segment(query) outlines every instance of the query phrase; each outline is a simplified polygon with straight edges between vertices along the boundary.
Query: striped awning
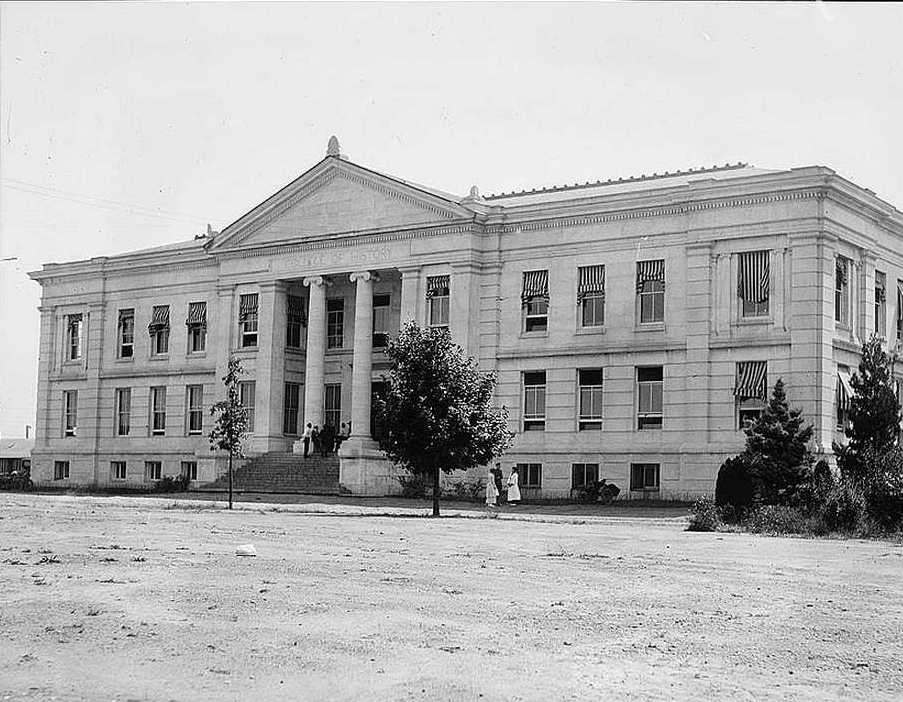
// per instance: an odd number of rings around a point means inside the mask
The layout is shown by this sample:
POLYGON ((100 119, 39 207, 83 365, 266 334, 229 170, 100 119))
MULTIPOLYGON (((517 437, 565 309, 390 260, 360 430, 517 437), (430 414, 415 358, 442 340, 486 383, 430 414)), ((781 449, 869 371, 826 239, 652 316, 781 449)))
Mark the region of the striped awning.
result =
POLYGON ((655 260, 637 261, 637 279, 636 284, 637 288, 637 292, 642 292, 645 282, 658 281, 664 283, 665 279, 664 259, 655 260))
POLYGON ((82 322, 83 318, 82 313, 71 314, 67 315, 68 322, 69 324, 78 323, 82 322))
POLYGON ((848 281, 848 260, 841 256, 836 257, 836 274, 837 282, 841 285, 845 285, 848 281))
POLYGON ((148 327, 150 331, 168 329, 170 325, 170 309, 168 305, 162 305, 158 306, 154 306, 153 309, 151 321, 148 327))
POLYGON ((250 316, 258 314, 258 293, 253 293, 251 294, 243 294, 240 296, 239 313, 239 317, 240 321, 246 321, 250 316))
POLYGON ((770 277, 769 250, 745 252, 739 254, 738 283, 738 294, 741 299, 751 303, 763 303, 769 299, 770 277))
POLYGON ((605 266, 600 264, 591 266, 579 267, 579 274, 577 294, 577 300, 578 304, 590 293, 604 295, 605 291, 605 266))
POLYGON ((287 295, 287 315, 291 318, 297 318, 303 326, 307 326, 307 322, 303 300, 300 296, 292 295, 287 295))
POLYGON ((438 276, 429 276, 427 279, 427 284, 426 297, 431 298, 437 296, 449 295, 450 275, 440 275, 438 276))
POLYGON ((548 277, 548 270, 536 270, 534 271, 524 271, 523 277, 522 301, 525 303, 535 298, 549 298, 548 277))
POLYGON ((186 320, 186 326, 206 326, 207 321, 206 314, 206 302, 194 302, 189 303, 188 316, 186 320))
POLYGON ((850 375, 848 370, 838 369, 837 376, 837 401, 841 410, 845 411, 849 408, 850 400, 854 393, 850 381, 850 375))
POLYGON ((734 395, 739 398, 756 398, 765 399, 767 395, 767 361, 751 361, 737 363, 737 374, 734 395))

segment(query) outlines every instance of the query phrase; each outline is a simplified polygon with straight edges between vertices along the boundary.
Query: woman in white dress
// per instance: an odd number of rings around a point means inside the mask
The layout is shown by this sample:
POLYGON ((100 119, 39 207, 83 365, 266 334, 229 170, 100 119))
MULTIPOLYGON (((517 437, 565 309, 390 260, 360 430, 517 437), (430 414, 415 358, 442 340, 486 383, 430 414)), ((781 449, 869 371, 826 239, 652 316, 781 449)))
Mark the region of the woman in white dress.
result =
POLYGON ((497 502, 499 494, 495 481, 495 477, 491 468, 489 471, 486 489, 486 495, 485 502, 488 507, 498 507, 497 502))
POLYGON ((514 505, 518 504, 521 499, 518 480, 518 469, 513 467, 507 481, 507 502, 514 505))

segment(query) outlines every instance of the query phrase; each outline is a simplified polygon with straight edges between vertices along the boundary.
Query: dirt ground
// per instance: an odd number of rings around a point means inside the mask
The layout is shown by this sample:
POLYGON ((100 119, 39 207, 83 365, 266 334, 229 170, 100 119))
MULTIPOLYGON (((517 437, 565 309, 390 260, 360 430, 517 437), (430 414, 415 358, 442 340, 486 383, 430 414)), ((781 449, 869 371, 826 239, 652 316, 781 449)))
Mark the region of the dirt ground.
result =
POLYGON ((897 543, 684 533, 681 518, 518 516, 489 519, 473 511, 437 520, 415 517, 410 509, 374 517, 379 508, 335 505, 248 505, 231 512, 188 501, 0 494, 0 700, 571 700, 762 700, 903 699, 903 546, 897 543), (236 556, 237 546, 254 545, 257 557, 236 556))

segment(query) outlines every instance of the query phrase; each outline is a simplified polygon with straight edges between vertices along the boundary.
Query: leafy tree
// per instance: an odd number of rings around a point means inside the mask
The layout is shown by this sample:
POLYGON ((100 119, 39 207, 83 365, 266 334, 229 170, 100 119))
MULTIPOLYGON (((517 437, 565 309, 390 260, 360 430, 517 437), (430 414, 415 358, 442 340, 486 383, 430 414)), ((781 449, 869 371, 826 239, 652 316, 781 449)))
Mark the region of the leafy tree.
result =
POLYGON ((811 454, 807 446, 813 434, 812 425, 805 425, 799 409, 789 409, 782 379, 777 379, 768 404, 758 419, 744 429, 747 439, 744 453, 749 462, 751 474, 755 485, 757 497, 766 504, 786 504, 792 501, 800 490, 810 483, 811 454))
POLYGON ((507 410, 494 405, 492 399, 496 378, 495 373, 480 373, 474 359, 466 357, 462 348, 453 343, 447 331, 434 328, 422 328, 413 322, 406 325, 384 351, 392 363, 383 394, 376 402, 376 411, 385 428, 378 442, 389 459, 417 476, 433 479, 433 516, 439 516, 440 474, 487 464, 507 449, 513 437, 507 428, 507 410))
POLYGON ((248 419, 247 413, 240 400, 239 377, 244 373, 240 360, 231 357, 228 364, 228 370, 222 380, 226 390, 226 399, 215 403, 211 408, 211 413, 215 418, 215 424, 209 435, 211 450, 227 451, 229 458, 228 468, 229 502, 229 510, 233 507, 233 457, 242 457, 242 439, 247 430, 248 419))
POLYGON ((862 347, 862 356, 858 369, 851 379, 853 393, 851 397, 845 434, 849 440, 845 447, 835 444, 834 448, 842 474, 857 478, 866 471, 863 459, 864 454, 875 455, 892 449, 895 444, 901 415, 894 387, 891 359, 884 350, 880 341, 874 336, 862 347))

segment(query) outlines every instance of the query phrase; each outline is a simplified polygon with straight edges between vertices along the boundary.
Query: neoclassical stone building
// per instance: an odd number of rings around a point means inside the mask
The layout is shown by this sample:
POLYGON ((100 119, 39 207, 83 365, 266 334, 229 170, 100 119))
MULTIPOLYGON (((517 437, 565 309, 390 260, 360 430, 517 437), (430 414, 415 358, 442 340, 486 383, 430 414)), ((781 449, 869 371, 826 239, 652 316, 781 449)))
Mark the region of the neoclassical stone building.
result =
POLYGON ((142 484, 185 471, 200 484, 216 479, 224 463, 209 450, 210 406, 222 396, 221 378, 232 355, 246 367, 241 398, 253 415, 250 455, 291 453, 305 424, 352 422, 352 437, 343 445, 339 481, 353 493, 381 494, 397 490, 397 482, 371 436, 371 397, 387 367, 380 347, 406 320, 445 327, 483 369, 498 371, 497 400, 509 409, 515 444, 499 461, 505 471, 519 464, 526 497, 562 497, 588 478, 603 477, 622 487, 622 496, 681 496, 712 492, 719 463, 744 445, 741 425, 760 411, 768 388, 783 377, 791 400, 815 426, 814 450, 830 457, 862 341, 875 332, 898 354, 903 340, 903 212, 823 166, 768 171, 743 164, 485 196, 475 187, 464 198, 377 172, 346 159, 333 137, 325 158, 228 227, 185 243, 65 264, 48 264, 31 276, 43 286, 37 429, 32 471, 38 483, 79 485, 142 484))

